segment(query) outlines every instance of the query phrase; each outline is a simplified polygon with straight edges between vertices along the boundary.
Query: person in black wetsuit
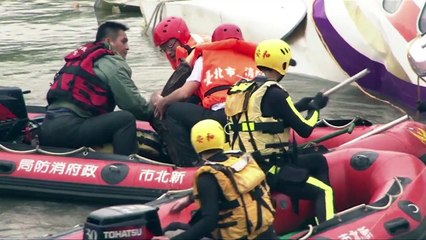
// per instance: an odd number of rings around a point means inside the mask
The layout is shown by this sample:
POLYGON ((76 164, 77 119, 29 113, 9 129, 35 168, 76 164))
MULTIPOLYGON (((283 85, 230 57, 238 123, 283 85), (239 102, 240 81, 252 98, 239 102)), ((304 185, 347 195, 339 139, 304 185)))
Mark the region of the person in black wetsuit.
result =
POLYGON ((309 137, 319 118, 319 110, 326 106, 329 99, 320 92, 313 98, 304 98, 294 104, 288 92, 278 83, 285 75, 290 66, 295 65, 295 61, 291 57, 291 50, 287 43, 279 39, 262 41, 257 47, 255 57, 257 67, 266 75, 250 81, 243 79, 229 90, 225 110, 229 122, 227 129, 230 133, 231 148, 251 153, 262 168, 267 174, 268 182, 272 190, 287 194, 294 199, 315 199, 317 223, 325 221, 334 216, 333 191, 329 184, 328 167, 325 157, 320 153, 306 154, 296 154, 295 147, 290 147, 290 128, 294 129, 301 137, 309 137), (300 112, 307 110, 307 116, 303 117, 300 112))
MULTIPOLYGON (((186 231, 170 239, 200 239, 204 237, 213 237, 213 239, 278 239, 272 226, 274 219, 274 210, 269 193, 269 189, 265 180, 265 175, 250 154, 243 154, 237 151, 230 153, 224 152, 225 136, 223 128, 219 122, 211 119, 199 121, 191 130, 191 141, 196 151, 205 162, 204 166, 197 170, 194 185, 194 197, 200 208, 198 213, 199 219, 186 231)), ((158 240, 169 239, 163 236, 153 238, 158 240)))

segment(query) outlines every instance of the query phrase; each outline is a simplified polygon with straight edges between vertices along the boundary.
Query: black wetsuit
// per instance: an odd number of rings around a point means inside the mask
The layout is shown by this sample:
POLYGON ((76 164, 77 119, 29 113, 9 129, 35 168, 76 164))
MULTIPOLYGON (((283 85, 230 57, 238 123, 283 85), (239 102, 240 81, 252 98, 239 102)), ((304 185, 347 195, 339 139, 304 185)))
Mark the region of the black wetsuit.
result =
MULTIPOLYGON (((295 114, 291 107, 286 100, 290 96, 287 92, 280 88, 276 86, 272 86, 267 89, 261 103, 262 115, 264 117, 272 117, 276 119, 280 119, 283 123, 285 127, 290 127, 297 132, 300 136, 304 137, 308 137, 311 133, 313 131, 314 127, 304 123, 302 119, 295 114)), ((297 103, 293 105, 297 108, 297 110, 301 111, 308 110, 301 106, 297 103)), ((309 119, 315 111, 310 109, 306 118, 309 119)))
MULTIPOLYGON (((318 185, 308 183, 307 181, 310 175, 328 186, 329 184, 328 164, 324 156, 319 153, 312 153, 310 154, 300 154, 294 159, 292 163, 286 163, 283 168, 286 170, 274 175, 268 173, 268 183, 273 191, 281 192, 297 199, 302 199, 315 200, 316 215, 319 222, 325 221, 327 214, 327 201, 333 201, 333 199, 327 198, 322 184, 318 185)), ((261 103, 262 117, 272 117, 283 122, 284 127, 290 127, 302 137, 308 137, 312 132, 315 126, 307 123, 299 113, 294 111, 294 107, 298 111, 303 111, 308 110, 306 119, 310 119, 316 110, 309 110, 309 107, 301 102, 294 104, 290 100, 288 92, 276 86, 271 86, 266 91, 261 103)), ((255 81, 265 81, 263 78, 255 81)))

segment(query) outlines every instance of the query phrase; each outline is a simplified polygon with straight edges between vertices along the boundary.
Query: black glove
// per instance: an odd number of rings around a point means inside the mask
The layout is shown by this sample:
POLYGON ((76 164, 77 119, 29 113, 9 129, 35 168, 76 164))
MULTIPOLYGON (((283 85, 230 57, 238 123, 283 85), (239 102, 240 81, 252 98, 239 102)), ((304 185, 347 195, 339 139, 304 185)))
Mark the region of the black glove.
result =
POLYGON ((426 112, 426 102, 422 101, 418 101, 417 104, 417 110, 421 113, 426 112))
POLYGON ((322 92, 318 92, 311 103, 309 104, 312 109, 319 110, 323 108, 327 105, 329 99, 327 95, 326 97, 322 92))
POLYGON ((313 97, 305 97, 301 99, 296 103, 295 104, 296 109, 301 112, 303 111, 310 110, 311 106, 310 108, 309 104, 313 99, 313 97))

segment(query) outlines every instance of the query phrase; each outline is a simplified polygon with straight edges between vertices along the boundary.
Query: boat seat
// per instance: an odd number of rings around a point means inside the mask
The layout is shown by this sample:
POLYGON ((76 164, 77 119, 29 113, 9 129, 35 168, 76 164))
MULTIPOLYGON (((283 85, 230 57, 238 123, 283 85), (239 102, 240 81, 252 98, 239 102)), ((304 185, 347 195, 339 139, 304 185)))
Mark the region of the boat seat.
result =
MULTIPOLYGON (((169 158, 166 152, 162 142, 160 138, 157 133, 151 130, 137 129, 138 152, 137 153, 138 155, 151 161, 155 161, 155 162, 171 164, 172 163, 169 158)), ((100 146, 91 146, 95 151, 104 153, 108 153, 112 154, 114 149, 112 143, 108 143, 100 146)))

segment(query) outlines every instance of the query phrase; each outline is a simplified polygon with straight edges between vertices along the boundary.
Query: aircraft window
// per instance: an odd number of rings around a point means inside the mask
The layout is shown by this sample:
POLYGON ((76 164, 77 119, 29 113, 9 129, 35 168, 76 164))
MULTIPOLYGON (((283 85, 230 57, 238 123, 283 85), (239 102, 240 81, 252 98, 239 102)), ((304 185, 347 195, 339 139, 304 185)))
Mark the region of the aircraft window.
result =
POLYGON ((397 11, 401 4, 403 0, 383 0, 382 5, 384 10, 388 12, 389 13, 393 13, 397 11))

